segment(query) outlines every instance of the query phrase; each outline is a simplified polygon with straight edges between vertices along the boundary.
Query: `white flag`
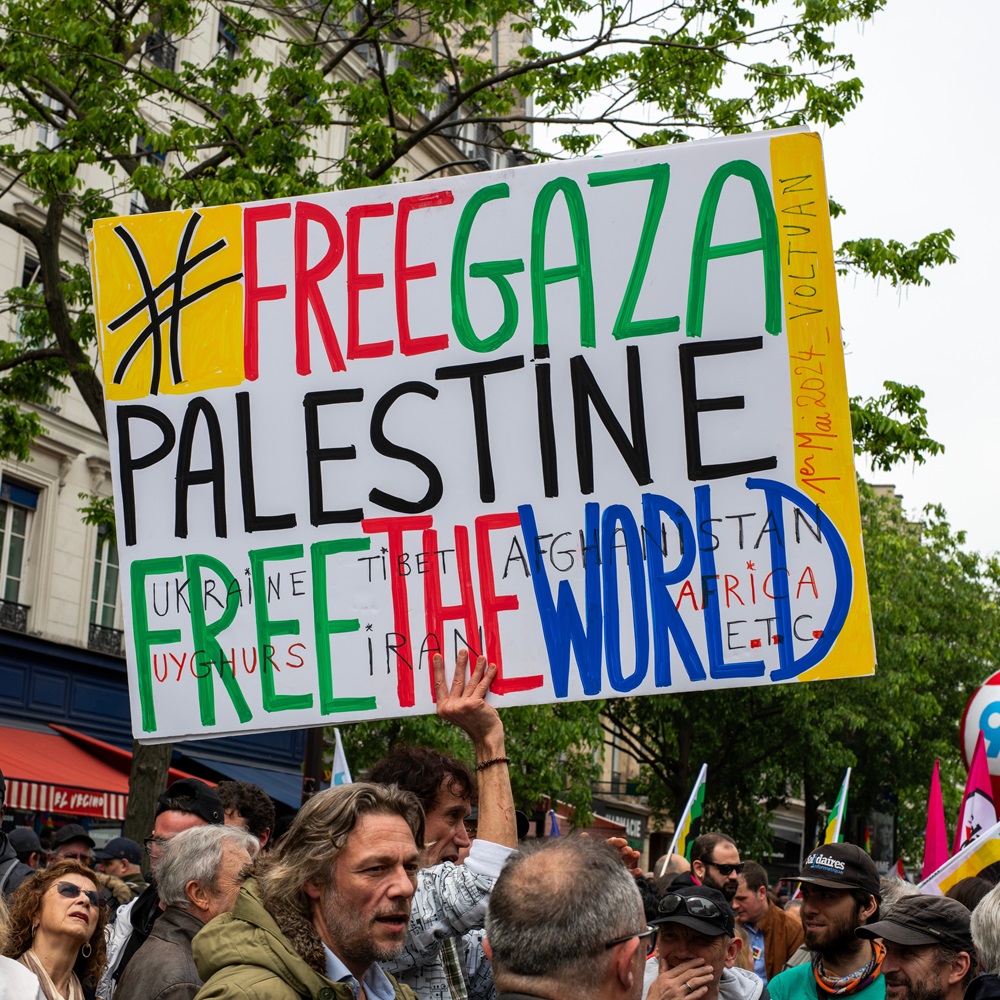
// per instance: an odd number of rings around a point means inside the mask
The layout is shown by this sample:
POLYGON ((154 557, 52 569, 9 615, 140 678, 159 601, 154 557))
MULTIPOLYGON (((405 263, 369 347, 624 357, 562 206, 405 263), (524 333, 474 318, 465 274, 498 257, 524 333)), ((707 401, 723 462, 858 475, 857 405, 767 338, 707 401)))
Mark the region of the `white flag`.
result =
POLYGON ((339 729, 334 728, 335 740, 335 748, 332 766, 332 776, 331 785, 334 786, 353 783, 343 746, 339 729))

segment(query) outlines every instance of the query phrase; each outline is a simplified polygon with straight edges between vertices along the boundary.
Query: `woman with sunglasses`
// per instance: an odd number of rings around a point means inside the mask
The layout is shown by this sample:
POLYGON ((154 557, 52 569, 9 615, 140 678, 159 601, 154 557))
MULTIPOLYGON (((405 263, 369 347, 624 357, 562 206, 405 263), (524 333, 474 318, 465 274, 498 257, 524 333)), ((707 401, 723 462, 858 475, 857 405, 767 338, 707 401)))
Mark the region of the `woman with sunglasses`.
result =
POLYGON ((23 883, 11 897, 8 933, 3 952, 5 956, 15 959, 36 975, 46 1000, 84 1000, 93 993, 105 960, 104 928, 107 920, 107 908, 95 874, 76 861, 64 860, 51 865, 23 883))

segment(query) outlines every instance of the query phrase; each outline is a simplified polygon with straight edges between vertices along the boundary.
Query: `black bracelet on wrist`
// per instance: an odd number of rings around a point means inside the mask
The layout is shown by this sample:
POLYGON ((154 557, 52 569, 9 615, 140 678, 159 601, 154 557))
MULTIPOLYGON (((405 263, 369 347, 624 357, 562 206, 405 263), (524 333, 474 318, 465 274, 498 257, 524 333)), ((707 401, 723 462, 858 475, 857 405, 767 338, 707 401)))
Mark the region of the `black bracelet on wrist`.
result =
POLYGON ((476 764, 475 771, 480 772, 496 764, 510 764, 510 759, 505 756, 500 756, 476 764))

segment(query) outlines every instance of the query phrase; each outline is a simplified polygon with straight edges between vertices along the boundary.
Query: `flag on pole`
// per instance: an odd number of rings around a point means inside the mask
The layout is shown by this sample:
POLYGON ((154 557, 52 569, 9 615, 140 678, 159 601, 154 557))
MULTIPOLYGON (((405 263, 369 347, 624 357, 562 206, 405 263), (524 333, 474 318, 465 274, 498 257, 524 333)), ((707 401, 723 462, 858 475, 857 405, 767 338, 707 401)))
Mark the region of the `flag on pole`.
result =
POLYGON ((936 759, 933 770, 929 794, 927 817, 925 832, 925 846, 921 871, 921 879, 926 878, 947 861, 949 854, 944 810, 940 782, 939 769, 940 761, 936 759))
POLYGON ((1000 822, 981 832, 934 872, 919 883, 918 887, 923 894, 944 895, 961 879, 978 875, 983 868, 1000 861, 1000 822))
POLYGON ((331 786, 353 783, 343 746, 339 729, 334 728, 335 740, 335 747, 332 768, 332 775, 331 786))
POLYGON ((846 811, 848 796, 848 790, 851 772, 852 768, 848 767, 842 784, 836 800, 828 818, 823 842, 824 844, 837 843, 842 840, 841 831, 842 822, 846 811))
POLYGON ((683 812, 675 828, 674 836, 667 853, 660 875, 664 875, 671 855, 675 853, 683 855, 689 862, 693 841, 699 837, 707 777, 707 764, 703 763, 690 796, 683 812))
POLYGON ((992 794, 992 789, 987 760, 984 734, 980 729, 970 767, 964 795, 958 818, 958 823, 952 848, 953 855, 981 834, 984 830, 997 824, 997 816, 992 794))

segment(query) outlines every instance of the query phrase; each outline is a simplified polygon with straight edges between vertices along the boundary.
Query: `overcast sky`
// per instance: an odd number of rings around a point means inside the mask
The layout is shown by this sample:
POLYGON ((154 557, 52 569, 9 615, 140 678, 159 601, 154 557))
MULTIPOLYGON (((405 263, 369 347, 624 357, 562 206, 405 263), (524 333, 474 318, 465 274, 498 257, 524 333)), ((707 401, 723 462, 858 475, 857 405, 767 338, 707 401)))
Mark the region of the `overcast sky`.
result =
POLYGON ((876 394, 885 378, 924 387, 932 435, 947 446, 945 454, 916 467, 875 474, 874 481, 894 482, 911 512, 928 503, 943 503, 953 526, 968 531, 968 546, 982 551, 1000 551, 1000 521, 996 500, 1000 388, 994 381, 1000 360, 997 312, 989 303, 1000 281, 996 240, 998 218, 997 173, 995 43, 1000 31, 1000 5, 993 0, 961 0, 946 7, 930 0, 893 0, 862 36, 853 27, 840 35, 841 47, 855 52, 866 95, 860 109, 823 137, 830 194, 849 209, 847 216, 834 222, 834 241, 869 235, 898 238, 908 243, 934 230, 953 228, 958 264, 931 272, 931 287, 899 293, 887 285, 877 288, 868 278, 841 281, 840 304, 846 345, 848 385, 852 394, 876 394))

